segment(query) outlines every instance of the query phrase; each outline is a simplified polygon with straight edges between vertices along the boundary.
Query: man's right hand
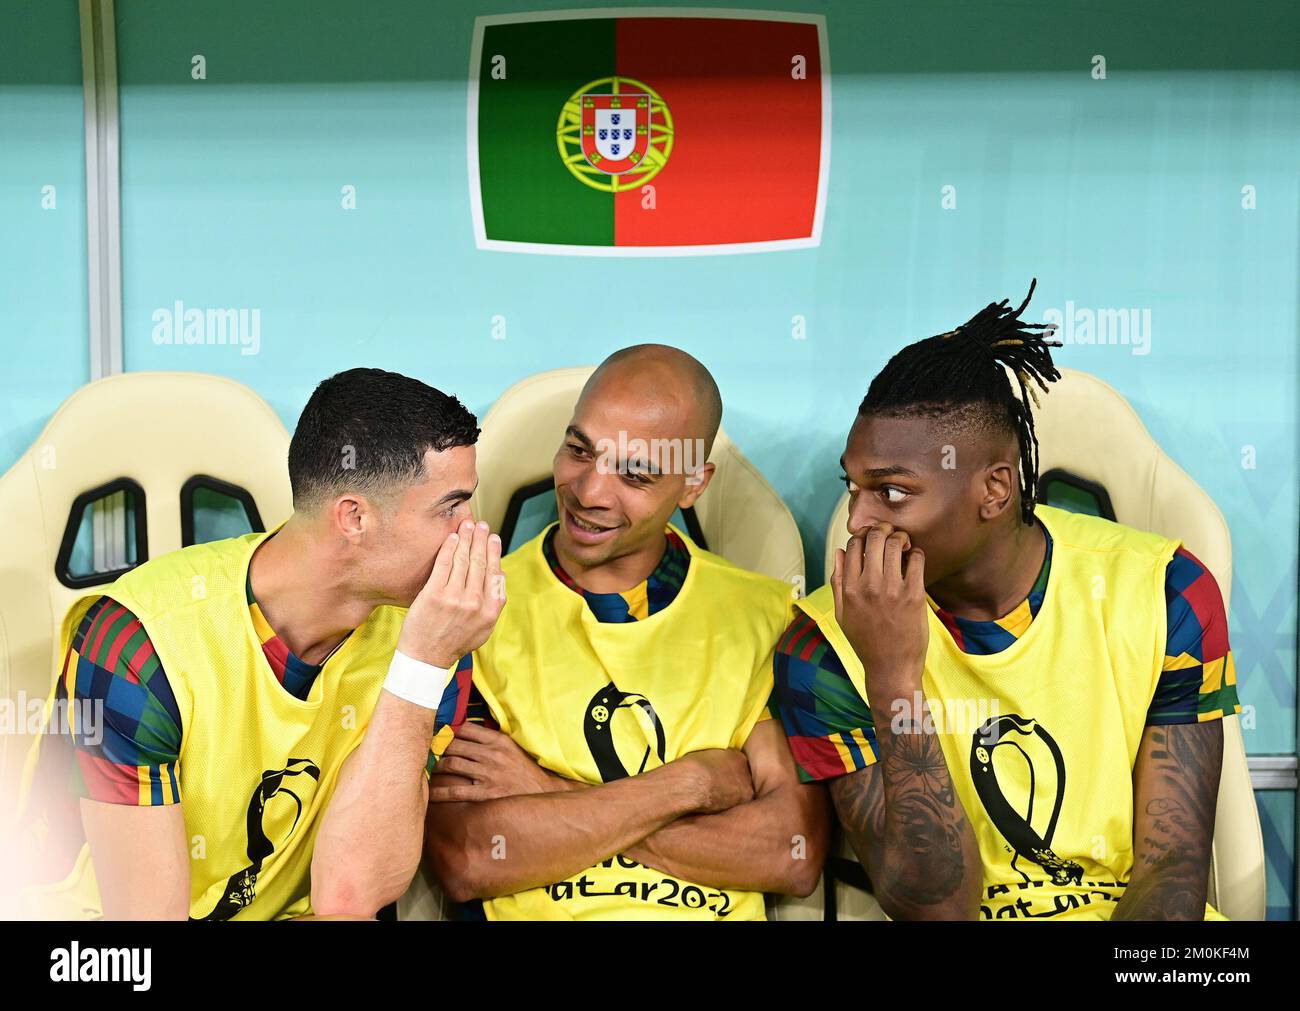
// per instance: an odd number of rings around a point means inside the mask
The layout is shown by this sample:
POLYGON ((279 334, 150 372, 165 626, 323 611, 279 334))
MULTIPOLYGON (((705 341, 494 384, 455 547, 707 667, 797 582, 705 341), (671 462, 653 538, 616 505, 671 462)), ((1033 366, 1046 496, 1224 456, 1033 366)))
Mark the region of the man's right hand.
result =
POLYGON ((754 787, 748 759, 743 751, 727 749, 709 749, 690 753, 677 759, 677 763, 688 763, 698 778, 699 804, 700 813, 718 813, 754 799, 754 787))
POLYGON ((505 603, 505 578, 501 571, 501 537, 490 533, 487 523, 466 520, 457 531, 450 534, 440 549, 428 581, 409 608, 399 636, 397 649, 408 657, 448 669, 460 658, 485 643, 505 603))
POLYGON ((836 620, 865 668, 869 700, 907 698, 920 689, 929 636, 925 586, 923 551, 912 546, 909 535, 887 523, 878 523, 851 537, 845 549, 838 550, 832 580, 836 620))

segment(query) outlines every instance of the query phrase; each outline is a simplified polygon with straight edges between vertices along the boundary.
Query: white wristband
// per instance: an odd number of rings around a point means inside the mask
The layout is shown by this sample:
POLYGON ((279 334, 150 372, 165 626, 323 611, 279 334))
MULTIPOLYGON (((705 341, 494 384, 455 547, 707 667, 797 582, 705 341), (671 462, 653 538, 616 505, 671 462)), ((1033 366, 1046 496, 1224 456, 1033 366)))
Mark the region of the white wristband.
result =
POLYGON ((395 650, 383 688, 387 691, 406 701, 430 710, 436 710, 439 706, 446 688, 451 679, 452 668, 442 668, 413 658, 395 650))

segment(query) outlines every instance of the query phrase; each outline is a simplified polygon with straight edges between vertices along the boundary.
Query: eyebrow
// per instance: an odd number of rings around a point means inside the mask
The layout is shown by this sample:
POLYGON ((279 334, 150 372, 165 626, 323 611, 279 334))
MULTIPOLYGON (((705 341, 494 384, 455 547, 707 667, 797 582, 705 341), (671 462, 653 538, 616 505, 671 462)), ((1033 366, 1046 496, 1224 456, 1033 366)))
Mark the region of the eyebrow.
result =
POLYGON ((572 437, 583 443, 586 448, 590 449, 594 449, 594 444, 590 438, 579 429, 570 424, 566 429, 566 437, 572 437))
MULTIPOLYGON (((909 469, 900 465, 892 465, 885 467, 868 469, 864 473, 865 477, 871 479, 894 476, 902 476, 920 480, 920 475, 909 469)), ((845 458, 842 454, 839 461, 842 470, 847 474, 848 470, 845 464, 845 458)))
MULTIPOLYGON (((623 471, 629 471, 629 463, 636 462, 636 472, 641 476, 657 480, 663 475, 656 461, 636 458, 634 462, 622 459, 617 462, 623 471)), ((584 447, 590 451, 595 451, 596 447, 592 440, 583 432, 570 424, 566 429, 566 437, 572 437, 583 443, 584 447)))
POLYGON ((639 476, 651 479, 657 479, 661 477, 662 473, 657 463, 652 460, 637 459, 628 461, 620 461, 622 469, 630 473, 634 471, 639 476))
POLYGON ((458 489, 447 493, 440 498, 431 508, 436 509, 453 502, 458 502, 467 500, 473 496, 473 490, 458 489))

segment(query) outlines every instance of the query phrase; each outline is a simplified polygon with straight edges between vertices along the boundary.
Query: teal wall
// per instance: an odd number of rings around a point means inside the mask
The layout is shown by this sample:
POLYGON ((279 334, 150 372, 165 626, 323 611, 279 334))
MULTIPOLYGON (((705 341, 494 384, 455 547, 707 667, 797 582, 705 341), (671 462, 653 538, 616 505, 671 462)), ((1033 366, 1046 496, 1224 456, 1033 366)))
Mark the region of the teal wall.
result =
POLYGON ((0 473, 28 448, 58 404, 89 379, 84 138, 81 64, 77 4, 0 1, 0 473))
MULTIPOLYGON (((732 6, 826 13, 833 75, 831 180, 822 245, 814 250, 678 259, 540 257, 475 250, 466 173, 466 75, 474 14, 592 4, 210 0, 119 0, 125 362, 128 369, 184 369, 227 374, 256 388, 291 426, 317 380, 361 363, 405 371, 455 393, 481 413, 508 384, 538 370, 595 361, 624 344, 657 339, 690 349, 714 371, 724 393, 727 429, 788 502, 802 527, 815 585, 845 432, 870 378, 899 345, 955 325, 990 300, 1021 297, 1032 275, 1040 280, 1034 306, 1150 309, 1150 354, 1122 346, 1067 346, 1058 363, 1096 373, 1127 396, 1164 449, 1221 505, 1235 537, 1231 627, 1251 753, 1295 752, 1297 532, 1297 240, 1300 149, 1300 8, 1290 2, 1015 2, 746 0, 732 6), (233 306, 261 310, 261 349, 153 344, 151 314, 180 300, 190 307, 233 306), (623 314, 612 320, 599 298, 617 289, 623 314), (191 80, 192 55, 207 58, 207 81, 191 80), (807 340, 791 339, 792 316, 807 318, 807 340), (1093 54, 1106 56, 1107 80, 1091 78, 1093 54), (356 210, 340 208, 342 186, 356 186, 356 210), (505 317, 506 340, 492 340, 491 317, 505 317), (940 207, 945 185, 956 187, 957 209, 940 207), (1257 209, 1242 209, 1242 187, 1255 187, 1257 209)), ((0 268, 4 401, 0 411, 0 467, 12 462, 61 399, 86 378, 84 224, 75 3, 9 3, 2 8, 21 31, 0 39, 0 268), (39 182, 60 181, 58 214, 39 212, 39 182)), ((1269 799, 1277 909, 1288 901, 1295 807, 1269 799)))
MULTIPOLYGON (((483 409, 511 382, 542 369, 594 361, 628 342, 663 339, 696 353, 719 378, 729 432, 785 497, 804 531, 808 558, 821 559, 845 433, 871 376, 900 344, 953 326, 991 299, 1021 296, 1033 275, 1041 279, 1035 306, 1149 307, 1153 324, 1149 355, 1123 346, 1067 346, 1059 362, 1099 374, 1129 398, 1164 448, 1214 497, 1229 518, 1235 539, 1234 636, 1245 701, 1255 706, 1252 752, 1291 752, 1295 744, 1297 181, 1300 74, 1280 39, 1300 23, 1294 8, 1260 4, 1260 13, 1174 3, 1119 17, 1120 4, 1069 11, 1041 4, 837 3, 828 6, 834 132, 824 242, 815 250, 684 259, 552 257, 476 251, 466 177, 466 78, 473 13, 535 8, 537 4, 376 4, 349 30, 354 4, 123 2, 119 4, 126 368, 219 371, 253 385, 291 425, 316 380, 363 363, 414 373, 483 409), (153 344, 151 313, 180 299, 187 305, 261 308, 261 349, 153 344), (598 298, 616 288, 623 318, 612 322, 598 298), (1091 79, 1092 54, 1107 56, 1107 80, 1091 79), (191 80, 191 56, 207 58, 207 81, 191 80), (1258 210, 1242 210, 1241 187, 1256 186, 1258 210), (807 318, 807 340, 791 339, 791 316, 807 318), (342 186, 356 186, 357 210, 340 208, 342 186), (941 209, 942 186, 956 186, 957 209, 941 209), (490 318, 505 317, 507 339, 492 340, 490 318), (1257 469, 1242 469, 1242 446, 1255 446, 1257 469)), ((826 10, 826 5, 784 2, 777 9, 826 10)))

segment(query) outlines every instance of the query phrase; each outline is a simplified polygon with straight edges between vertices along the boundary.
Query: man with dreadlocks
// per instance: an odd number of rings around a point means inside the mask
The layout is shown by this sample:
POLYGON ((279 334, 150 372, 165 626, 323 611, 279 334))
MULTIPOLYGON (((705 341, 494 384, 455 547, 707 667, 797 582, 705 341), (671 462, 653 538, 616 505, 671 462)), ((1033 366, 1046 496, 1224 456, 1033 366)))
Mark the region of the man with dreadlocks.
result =
POLYGON ((832 582, 803 601, 775 655, 775 699, 804 781, 828 780, 835 807, 885 912, 893 918, 1198 918, 1220 915, 1205 904, 1222 745, 1222 717, 1239 711, 1222 597, 1211 574, 1176 541, 1037 503, 1037 447, 1030 402, 1060 376, 1051 360, 1050 327, 1019 320, 1030 296, 1018 308, 992 303, 960 328, 904 347, 871 383, 840 458, 851 497, 848 547, 838 552, 832 582))

